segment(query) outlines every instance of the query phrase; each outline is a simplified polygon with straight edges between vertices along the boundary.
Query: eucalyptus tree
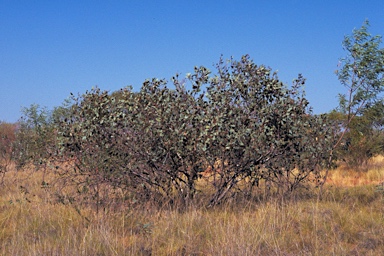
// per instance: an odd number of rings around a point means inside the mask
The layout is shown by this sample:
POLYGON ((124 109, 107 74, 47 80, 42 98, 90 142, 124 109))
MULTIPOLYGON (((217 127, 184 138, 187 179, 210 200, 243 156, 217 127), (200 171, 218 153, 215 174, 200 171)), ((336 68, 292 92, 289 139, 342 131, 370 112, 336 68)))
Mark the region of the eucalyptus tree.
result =
POLYGON ((346 89, 346 93, 339 95, 339 106, 337 111, 341 113, 342 123, 342 127, 339 138, 334 147, 336 149, 341 143, 345 146, 340 151, 347 151, 341 154, 345 156, 351 155, 348 160, 354 161, 356 156, 358 160, 365 159, 373 154, 371 153, 380 151, 372 136, 376 137, 377 133, 376 125, 382 118, 382 106, 383 104, 382 93, 384 89, 384 48, 382 48, 382 36, 378 35, 374 36, 368 32, 369 23, 367 19, 363 24, 361 28, 353 30, 352 34, 345 37, 342 43, 344 49, 347 53, 345 57, 340 59, 339 64, 339 69, 335 72, 340 82, 346 89))
POLYGON ((380 35, 372 36, 368 31, 369 23, 367 19, 360 29, 354 29, 351 35, 345 36, 342 44, 344 49, 347 53, 346 57, 340 59, 340 68, 336 72, 338 78, 342 85, 346 87, 347 93, 339 95, 339 110, 346 115, 346 129, 354 117, 362 114, 367 107, 371 106, 380 100, 380 94, 384 89, 384 48, 381 48, 382 38, 380 35))

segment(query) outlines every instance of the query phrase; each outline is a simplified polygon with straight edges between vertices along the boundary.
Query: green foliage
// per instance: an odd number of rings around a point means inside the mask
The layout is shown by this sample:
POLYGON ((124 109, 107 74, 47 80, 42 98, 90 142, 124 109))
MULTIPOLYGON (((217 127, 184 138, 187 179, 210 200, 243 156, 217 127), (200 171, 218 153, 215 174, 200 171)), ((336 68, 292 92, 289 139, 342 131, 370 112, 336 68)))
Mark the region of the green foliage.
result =
POLYGON ((348 122, 355 115, 359 115, 367 104, 371 104, 376 102, 377 98, 384 88, 384 49, 380 48, 382 41, 382 36, 373 36, 368 32, 369 22, 365 21, 363 25, 360 29, 354 29, 352 35, 344 37, 343 46, 347 53, 347 57, 340 59, 340 69, 336 72, 341 84, 348 89, 348 93, 340 96, 340 111, 348 116, 348 122))
POLYGON ((28 164, 32 164, 38 166, 46 167, 51 158, 56 154, 56 131, 53 123, 51 119, 51 115, 47 109, 35 104, 23 109, 23 116, 18 125, 14 147, 14 158, 18 167, 20 168, 28 164))
POLYGON ((340 129, 340 137, 335 147, 342 145, 338 149, 338 155, 354 168, 358 168, 371 157, 376 155, 382 152, 383 138, 382 130, 384 109, 381 94, 384 89, 384 48, 380 48, 382 43, 382 36, 373 36, 368 32, 369 22, 365 21, 363 25, 360 29, 355 29, 351 35, 344 37, 343 46, 347 52, 347 56, 340 60, 340 68, 336 73, 341 84, 346 87, 348 93, 339 95, 339 108, 331 114, 340 129))
MULTIPOLYGON (((369 159, 382 153, 383 152, 384 138, 383 128, 384 114, 384 106, 380 101, 374 105, 365 108, 363 114, 355 117, 350 121, 348 129, 345 133, 341 145, 337 150, 338 158, 346 162, 350 168, 364 169, 365 165, 369 159)), ((335 124, 343 127, 347 119, 347 115, 334 111, 330 115, 330 119, 334 120, 335 124)))

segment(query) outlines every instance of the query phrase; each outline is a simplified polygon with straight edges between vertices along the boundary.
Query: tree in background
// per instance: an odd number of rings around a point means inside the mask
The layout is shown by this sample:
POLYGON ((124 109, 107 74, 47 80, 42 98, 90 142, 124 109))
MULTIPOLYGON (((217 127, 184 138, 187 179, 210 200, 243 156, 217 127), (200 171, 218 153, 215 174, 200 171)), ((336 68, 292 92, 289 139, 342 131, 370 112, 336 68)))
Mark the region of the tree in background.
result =
POLYGON ((14 158, 18 168, 31 164, 38 168, 38 167, 42 167, 46 168, 49 161, 56 153, 56 130, 53 122, 51 113, 47 109, 36 104, 32 104, 29 108, 23 108, 23 116, 18 123, 18 128, 16 132, 16 138, 14 146, 14 158))
POLYGON ((335 146, 343 145, 339 149, 339 155, 349 163, 356 167, 367 160, 370 157, 382 152, 383 141, 381 131, 383 123, 383 103, 381 95, 384 89, 384 49, 381 47, 382 39, 381 35, 373 36, 368 32, 369 22, 366 20, 360 29, 354 29, 352 34, 344 38, 343 43, 343 47, 347 52, 347 57, 340 59, 340 68, 336 72, 338 78, 341 83, 347 89, 347 93, 339 95, 339 106, 337 110, 340 114, 333 113, 333 119, 337 119, 340 126, 340 136, 335 146))

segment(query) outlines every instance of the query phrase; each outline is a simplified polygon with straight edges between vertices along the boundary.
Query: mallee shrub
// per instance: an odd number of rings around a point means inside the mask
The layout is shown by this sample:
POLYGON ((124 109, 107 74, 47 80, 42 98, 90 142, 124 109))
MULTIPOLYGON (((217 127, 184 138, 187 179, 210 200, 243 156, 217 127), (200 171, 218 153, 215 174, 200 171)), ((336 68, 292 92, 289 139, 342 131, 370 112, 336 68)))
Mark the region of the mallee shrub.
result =
POLYGON ((197 67, 182 80, 179 75, 173 76, 171 85, 165 80, 154 79, 145 81, 139 92, 133 92, 129 87, 113 93, 109 93, 95 88, 78 97, 72 96, 71 103, 55 115, 52 123, 57 139, 53 156, 56 162, 64 160, 71 163, 71 167, 61 170, 61 175, 77 187, 78 192, 99 205, 110 201, 111 191, 120 191, 132 200, 147 200, 189 203, 202 191, 206 196, 206 204, 212 206, 220 203, 235 193, 249 193, 263 181, 283 196, 292 192, 298 187, 312 178, 320 178, 320 169, 330 165, 334 133, 325 116, 313 115, 304 96, 303 87, 305 80, 300 74, 291 87, 285 86, 269 68, 257 65, 247 56, 243 56, 240 61, 221 59, 214 73, 204 67, 197 67), (198 181, 205 178, 210 189, 199 191, 198 181), (209 168, 213 174, 208 177, 203 174, 209 168))

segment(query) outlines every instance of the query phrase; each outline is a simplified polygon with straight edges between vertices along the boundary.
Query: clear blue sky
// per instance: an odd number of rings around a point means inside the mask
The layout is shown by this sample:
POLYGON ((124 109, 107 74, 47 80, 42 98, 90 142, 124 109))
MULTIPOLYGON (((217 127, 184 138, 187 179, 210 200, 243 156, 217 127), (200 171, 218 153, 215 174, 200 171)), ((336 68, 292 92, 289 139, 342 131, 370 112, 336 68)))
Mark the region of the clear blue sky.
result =
POLYGON ((350 1, 323 0, 247 1, 243 0, 221 1, 198 0, 190 1, 147 1, 143 0, 119 1, 58 1, 52 0, 40 1, 0 0, 0 121, 16 122, 21 115, 20 109, 34 103, 50 108, 61 105, 70 93, 82 93, 96 85, 105 90, 114 91, 131 84, 137 91, 146 78, 169 78, 177 72, 183 74, 193 71, 193 67, 203 65, 212 69, 221 56, 238 59, 245 54, 249 54, 255 63, 267 65, 278 72, 280 79, 288 85, 300 72, 307 78, 306 93, 315 113, 327 112, 337 106, 337 93, 345 91, 334 74, 340 57, 346 56, 341 45, 344 35, 350 34, 353 28, 360 28, 365 18, 371 22, 370 32, 375 35, 384 33, 384 0, 350 1))

